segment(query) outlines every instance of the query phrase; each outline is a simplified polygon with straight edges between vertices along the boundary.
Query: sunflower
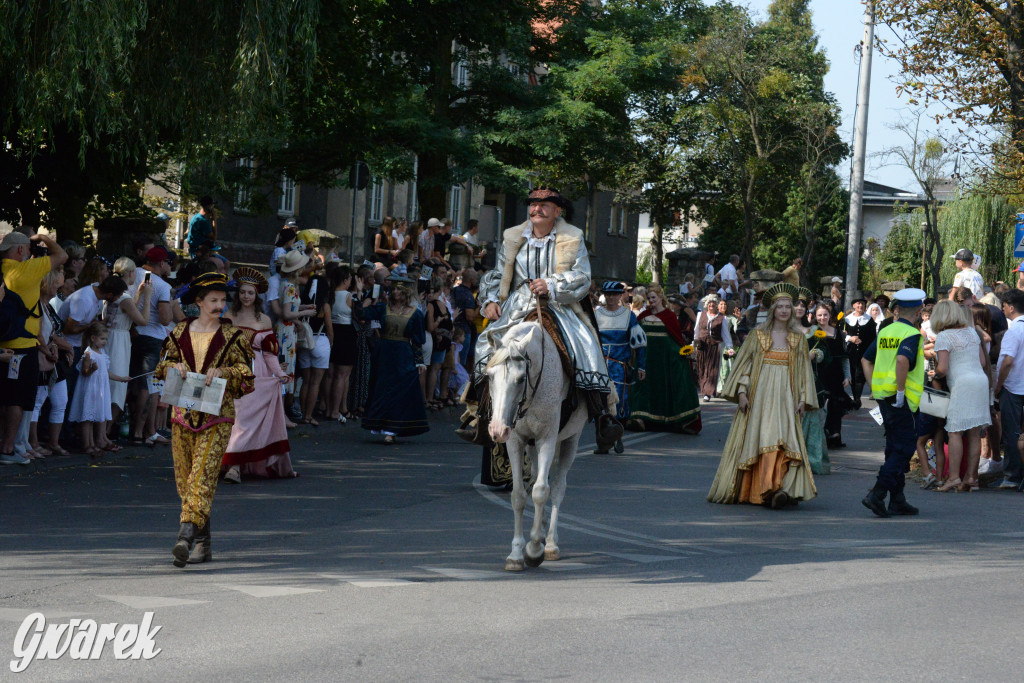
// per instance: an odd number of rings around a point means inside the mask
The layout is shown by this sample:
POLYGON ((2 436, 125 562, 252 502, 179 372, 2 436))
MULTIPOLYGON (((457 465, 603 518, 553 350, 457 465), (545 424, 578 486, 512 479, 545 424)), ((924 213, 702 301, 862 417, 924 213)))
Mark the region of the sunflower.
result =
POLYGON ((824 331, 819 329, 815 331, 813 336, 817 339, 824 339, 828 336, 827 335, 824 331))
POLYGON ((679 353, 680 356, 687 357, 694 353, 694 349, 693 345, 688 344, 680 348, 679 353))

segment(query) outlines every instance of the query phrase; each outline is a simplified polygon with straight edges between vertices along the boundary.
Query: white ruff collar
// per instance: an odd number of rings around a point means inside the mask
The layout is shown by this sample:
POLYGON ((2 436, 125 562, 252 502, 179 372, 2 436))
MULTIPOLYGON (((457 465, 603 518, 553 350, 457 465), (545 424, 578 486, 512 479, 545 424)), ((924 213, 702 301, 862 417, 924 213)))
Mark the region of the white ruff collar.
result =
POLYGON ((553 241, 557 232, 557 221, 550 233, 543 237, 534 237, 532 231, 532 223, 528 221, 526 226, 523 232, 523 236, 529 244, 530 246, 539 247, 545 247, 549 241, 553 241))

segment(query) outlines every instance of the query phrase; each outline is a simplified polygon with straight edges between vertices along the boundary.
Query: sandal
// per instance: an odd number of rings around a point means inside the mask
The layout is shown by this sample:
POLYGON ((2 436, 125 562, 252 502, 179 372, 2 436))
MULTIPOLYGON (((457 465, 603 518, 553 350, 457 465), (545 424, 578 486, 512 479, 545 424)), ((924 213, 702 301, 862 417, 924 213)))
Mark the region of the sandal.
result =
POLYGON ((98 448, 94 447, 83 448, 82 453, 91 457, 89 458, 96 458, 102 455, 103 451, 98 448))
POLYGON ((931 490, 935 488, 939 485, 939 481, 933 472, 924 479, 921 488, 927 490, 931 490))
POLYGON ((103 451, 114 453, 119 452, 122 448, 115 443, 111 442, 105 445, 106 446, 101 447, 103 451))
POLYGON ((65 456, 69 455, 69 451, 58 445, 53 445, 48 448, 52 453, 52 455, 65 456))
POLYGON ((395 442, 395 436, 393 435, 389 434, 385 436, 384 440, 384 444, 389 445, 393 445, 395 442))
POLYGON ((975 492, 980 491, 979 481, 977 479, 973 480, 964 480, 960 487, 960 492, 975 492))
POLYGON ((960 487, 962 483, 961 479, 958 477, 948 479, 944 484, 936 489, 936 491, 941 492, 956 492, 960 487))

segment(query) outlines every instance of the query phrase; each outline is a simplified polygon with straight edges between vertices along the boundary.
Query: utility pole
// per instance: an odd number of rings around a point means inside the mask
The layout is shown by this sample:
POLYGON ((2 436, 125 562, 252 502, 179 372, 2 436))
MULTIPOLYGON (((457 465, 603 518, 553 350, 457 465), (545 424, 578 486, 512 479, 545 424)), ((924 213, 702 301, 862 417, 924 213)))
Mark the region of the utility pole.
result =
POLYGON ((853 164, 851 180, 850 208, 848 230, 845 307, 848 311, 855 290, 859 287, 859 266, 862 234, 863 196, 866 150, 866 141, 870 88, 870 77, 872 57, 875 9, 873 0, 866 0, 865 5, 864 26, 864 36, 861 48, 860 74, 855 127, 853 164))

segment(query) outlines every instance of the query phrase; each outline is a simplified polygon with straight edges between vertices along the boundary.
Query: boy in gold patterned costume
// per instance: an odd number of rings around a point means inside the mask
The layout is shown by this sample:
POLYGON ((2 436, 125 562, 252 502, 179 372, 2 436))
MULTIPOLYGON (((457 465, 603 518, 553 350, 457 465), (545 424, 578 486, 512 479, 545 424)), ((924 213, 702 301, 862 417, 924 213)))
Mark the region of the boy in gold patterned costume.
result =
POLYGON ((214 378, 223 378, 227 383, 219 416, 174 406, 172 422, 172 449, 176 487, 182 502, 178 540, 172 551, 175 567, 212 560, 210 541, 210 511, 221 465, 230 437, 235 414, 234 399, 253 391, 252 353, 241 331, 220 319, 226 304, 228 285, 226 275, 207 272, 195 279, 181 299, 182 305, 197 304, 200 312, 198 318, 190 318, 177 325, 163 345, 163 360, 158 364, 155 375, 163 380, 169 372, 179 372, 183 378, 190 372, 205 374, 207 386, 214 378))

